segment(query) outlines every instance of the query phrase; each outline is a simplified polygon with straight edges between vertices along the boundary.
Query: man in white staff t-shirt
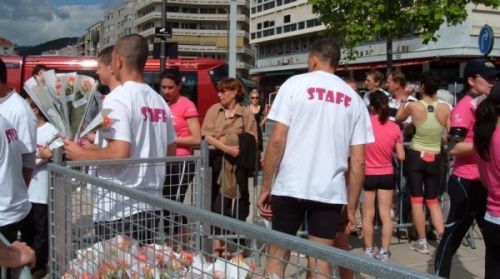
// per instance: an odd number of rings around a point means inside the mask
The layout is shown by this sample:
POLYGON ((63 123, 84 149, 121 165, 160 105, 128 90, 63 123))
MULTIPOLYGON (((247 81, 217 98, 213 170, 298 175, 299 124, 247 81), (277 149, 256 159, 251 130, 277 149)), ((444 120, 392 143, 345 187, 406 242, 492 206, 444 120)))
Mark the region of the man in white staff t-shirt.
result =
MULTIPOLYGON (((333 246, 340 211, 344 204, 348 204, 348 230, 355 229, 355 210, 364 178, 364 144, 375 141, 367 109, 359 95, 334 73, 340 59, 340 50, 337 44, 328 39, 320 39, 313 44, 308 59, 308 73, 291 77, 281 86, 267 118, 277 121, 275 128, 268 143, 264 161, 264 176, 258 203, 260 213, 263 217, 271 218, 273 230, 295 235, 307 215, 309 240, 333 246), (349 179, 349 186, 347 191, 346 184, 346 171, 349 179), (277 174, 273 185, 273 177, 277 174)), ((285 266, 291 252, 275 245, 270 245, 267 269, 270 276, 274 274, 285 279, 285 266)), ((319 273, 308 275, 312 278, 331 278, 331 265, 326 262, 309 258, 309 267, 319 273)))
MULTIPOLYGON (((148 45, 145 39, 136 33, 120 38, 114 47, 112 57, 113 76, 122 84, 106 96, 103 103, 103 109, 109 109, 113 111, 107 116, 111 119, 112 125, 99 130, 107 143, 106 147, 90 150, 86 150, 71 141, 65 141, 65 155, 71 160, 92 160, 138 158, 155 158, 167 156, 175 156, 176 145, 171 113, 166 103, 162 97, 144 82, 143 73, 148 54, 148 45)), ((93 216, 96 226, 96 234, 107 239, 117 232, 126 234, 138 240, 151 241, 151 233, 145 232, 143 228, 156 228, 159 221, 151 206, 99 188, 94 207, 93 216)), ((165 165, 144 165, 128 167, 126 164, 100 171, 99 176, 124 186, 141 190, 156 195, 161 196, 165 173, 165 165)))

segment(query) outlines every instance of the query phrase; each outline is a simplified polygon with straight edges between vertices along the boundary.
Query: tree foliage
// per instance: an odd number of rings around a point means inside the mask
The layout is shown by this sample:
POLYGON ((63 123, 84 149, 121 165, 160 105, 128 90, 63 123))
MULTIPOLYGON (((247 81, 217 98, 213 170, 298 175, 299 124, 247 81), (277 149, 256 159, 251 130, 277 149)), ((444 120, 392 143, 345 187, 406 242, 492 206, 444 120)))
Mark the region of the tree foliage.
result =
POLYGON ((463 22, 467 17, 466 5, 470 3, 475 4, 483 4, 490 7, 500 7, 500 0, 308 0, 312 6, 315 13, 319 15, 319 19, 327 28, 327 32, 334 36, 347 49, 352 59, 353 48, 365 42, 377 39, 377 35, 387 39, 392 44, 392 38, 400 38, 406 34, 417 33, 425 44, 438 39, 436 32, 442 24, 455 25, 463 22))

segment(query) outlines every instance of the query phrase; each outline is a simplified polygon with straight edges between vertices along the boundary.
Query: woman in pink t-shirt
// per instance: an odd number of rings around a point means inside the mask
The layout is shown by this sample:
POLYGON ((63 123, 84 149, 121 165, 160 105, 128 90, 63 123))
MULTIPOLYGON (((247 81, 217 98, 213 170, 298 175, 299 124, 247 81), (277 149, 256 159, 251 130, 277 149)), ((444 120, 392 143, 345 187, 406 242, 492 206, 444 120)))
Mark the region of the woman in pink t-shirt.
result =
POLYGON ((364 237, 364 244, 365 248, 363 254, 367 256, 385 261, 389 261, 389 253, 388 251, 392 235, 393 227, 391 216, 392 198, 395 185, 394 171, 392 163, 393 152, 395 149, 398 160, 404 160, 405 154, 402 142, 402 136, 399 126, 393 122, 389 120, 390 109, 388 103, 388 98, 381 90, 376 90, 371 93, 369 98, 370 104, 371 121, 376 142, 366 145, 365 154, 365 182, 364 187, 365 199, 363 203, 362 214, 362 226, 364 237), (378 207, 382 224, 382 231, 381 248, 378 254, 375 254, 373 242, 373 222, 375 214, 375 201, 378 200, 378 207))
POLYGON ((435 263, 436 275, 446 278, 450 277, 451 268, 453 256, 460 246, 463 239, 475 219, 482 232, 484 221, 484 216, 486 209, 487 191, 481 182, 476 160, 473 155, 473 142, 476 102, 484 95, 488 95, 495 82, 498 73, 494 64, 482 58, 469 61, 466 65, 464 71, 464 96, 453 109, 450 115, 450 129, 448 139, 448 151, 454 158, 453 172, 448 181, 447 192, 450 198, 450 209, 445 224, 445 230, 436 252, 435 263))
MULTIPOLYGON (((181 96, 182 80, 180 72, 176 68, 166 69, 160 76, 161 91, 168 103, 172 114, 172 120, 176 135, 176 143, 177 145, 176 156, 187 156, 192 155, 192 147, 198 145, 201 140, 200 124, 196 107, 188 98, 181 96)), ((194 175, 195 171, 195 165, 192 160, 187 162, 176 162, 167 165, 167 175, 163 192, 164 197, 183 203, 188 187, 188 186, 194 175)), ((187 223, 186 217, 183 217, 183 224, 187 223)), ((178 227, 175 228, 177 234, 178 227)))
POLYGON ((480 103, 475 113, 476 119, 474 130, 474 142, 475 151, 479 172, 482 180, 488 190, 485 219, 483 231, 485 242, 486 251, 485 264, 485 278, 496 278, 500 272, 500 234, 500 88, 496 88, 498 89, 480 103))

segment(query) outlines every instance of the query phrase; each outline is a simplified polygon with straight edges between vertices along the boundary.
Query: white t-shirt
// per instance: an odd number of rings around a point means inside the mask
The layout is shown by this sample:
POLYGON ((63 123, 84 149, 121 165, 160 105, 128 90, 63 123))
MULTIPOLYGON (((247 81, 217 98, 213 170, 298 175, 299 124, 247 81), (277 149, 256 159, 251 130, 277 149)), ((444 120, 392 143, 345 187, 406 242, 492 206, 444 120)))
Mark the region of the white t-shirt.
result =
MULTIPOLYGON (((100 129, 103 138, 107 140, 118 140, 128 142, 131 146, 130 155, 131 159, 166 157, 167 145, 175 142, 176 138, 172 123, 172 117, 169 107, 161 96, 146 84, 128 81, 121 86, 117 88, 107 95, 103 102, 103 109, 109 109, 113 110, 108 116, 112 122, 111 126, 100 129)), ((106 179, 127 187, 139 189, 157 195, 161 195, 166 172, 165 167, 159 164, 148 166, 144 165, 120 165, 115 167, 98 169, 98 174, 101 178, 106 179)), ((100 189, 100 193, 96 198, 97 205, 94 209, 94 220, 99 221, 115 220, 141 212, 153 209, 150 205, 133 201, 123 196, 100 189)))
MULTIPOLYGON (((36 168, 33 174, 28 190, 29 197, 29 201, 33 203, 47 204, 48 198, 48 173, 46 164, 42 164, 36 168)), ((43 125, 38 127, 37 132, 37 147, 41 148, 48 144, 58 133, 57 129, 53 125, 48 122, 43 125)))
POLYGON ((31 205, 28 199, 28 192, 22 174, 23 163, 22 162, 22 154, 26 152, 26 148, 20 140, 19 136, 15 128, 0 114, 0 187, 1 191, 0 198, 0 226, 4 226, 21 221, 30 211, 31 205))
POLYGON ((280 88, 269 114, 269 118, 288 126, 285 150, 272 190, 272 195, 287 196, 333 204, 347 204, 346 184, 344 174, 348 169, 349 146, 369 143, 374 141, 373 133, 369 115, 361 97, 336 75, 320 71, 316 71, 291 77, 280 88))
POLYGON ((27 150, 26 153, 31 153, 36 151, 36 142, 37 120, 29 104, 13 89, 6 97, 0 99, 0 111, 2 114, 18 132, 19 139, 25 144, 27 150))

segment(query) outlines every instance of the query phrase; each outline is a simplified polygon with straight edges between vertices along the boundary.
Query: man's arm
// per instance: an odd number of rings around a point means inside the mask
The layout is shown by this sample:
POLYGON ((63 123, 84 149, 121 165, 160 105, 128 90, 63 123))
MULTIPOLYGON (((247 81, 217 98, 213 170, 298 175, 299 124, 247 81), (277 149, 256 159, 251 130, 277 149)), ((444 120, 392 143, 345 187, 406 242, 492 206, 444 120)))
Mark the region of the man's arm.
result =
POLYGON ((64 140, 64 149, 66 156, 69 160, 95 160, 118 159, 125 159, 130 157, 130 150, 131 146, 129 142, 118 140, 108 140, 108 143, 106 147, 93 150, 87 150, 70 140, 64 140))
POLYGON ((411 104, 407 104, 406 101, 402 101, 399 107, 395 118, 396 122, 400 122, 401 123, 403 122, 410 116, 411 112, 411 104))
POLYGON ((31 182, 33 172, 35 168, 36 162, 36 151, 34 151, 34 152, 22 154, 23 165, 22 172, 23 178, 27 188, 30 184, 30 180, 31 182))
POLYGON ((16 241, 9 246, 5 245, 1 240, 0 243, 0 266, 8 268, 16 268, 21 267, 28 264, 30 268, 34 268, 36 260, 34 251, 24 243, 16 241))
POLYGON ((361 191, 364 182, 365 172, 365 145, 360 144, 358 145, 354 145, 350 147, 350 167, 348 171, 348 179, 349 183, 348 190, 348 217, 349 221, 348 228, 351 232, 356 226, 355 212, 361 191))
POLYGON ((172 143, 167 145, 167 154, 165 155, 170 156, 176 156, 176 150, 177 146, 176 142, 174 142, 172 143))
POLYGON ((288 129, 288 126, 277 121, 275 128, 267 145, 264 159, 263 174, 263 179, 260 193, 257 206, 259 207, 260 215, 265 218, 269 218, 273 215, 270 206, 270 196, 273 180, 282 158, 284 152, 288 129))

